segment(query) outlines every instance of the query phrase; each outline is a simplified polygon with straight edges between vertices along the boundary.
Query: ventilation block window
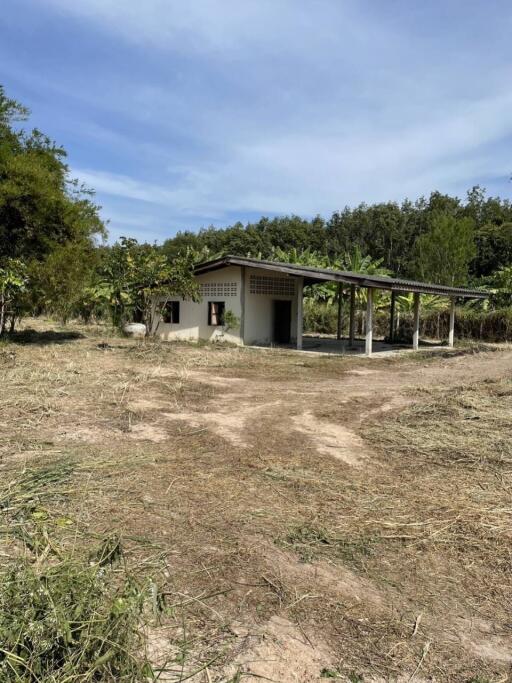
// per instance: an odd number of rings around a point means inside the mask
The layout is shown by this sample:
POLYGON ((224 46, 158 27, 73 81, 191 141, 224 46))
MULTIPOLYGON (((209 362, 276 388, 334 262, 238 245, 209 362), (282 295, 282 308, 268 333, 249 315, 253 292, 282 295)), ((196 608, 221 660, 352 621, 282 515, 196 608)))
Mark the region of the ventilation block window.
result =
POLYGON ((180 321, 180 301, 167 301, 163 309, 162 316, 163 322, 169 324, 178 324, 180 321))
POLYGON ((295 293, 295 281, 291 278, 287 278, 266 276, 250 275, 250 286, 249 290, 251 294, 276 295, 280 295, 293 296, 295 293))
POLYGON ((208 304, 208 325, 215 326, 219 326, 224 324, 225 302, 213 302, 209 301, 208 304))
POLYGON ((226 297, 237 296, 237 282, 215 282, 213 283, 204 283, 200 285, 200 294, 204 297, 217 297, 221 298, 226 297))

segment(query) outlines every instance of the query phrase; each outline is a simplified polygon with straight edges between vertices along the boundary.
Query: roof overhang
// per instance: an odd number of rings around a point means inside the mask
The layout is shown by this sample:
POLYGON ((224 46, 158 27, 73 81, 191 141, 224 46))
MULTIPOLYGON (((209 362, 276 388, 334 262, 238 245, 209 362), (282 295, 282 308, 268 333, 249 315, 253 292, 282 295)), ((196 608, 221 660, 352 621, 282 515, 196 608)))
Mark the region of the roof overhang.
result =
POLYGON ((489 295, 482 290, 462 288, 389 277, 363 274, 347 271, 340 271, 293 264, 254 259, 249 257, 225 256, 199 264, 194 268, 194 274, 199 275, 231 266, 245 266, 279 273, 290 276, 303 277, 305 285, 316 284, 321 282, 330 281, 353 285, 360 287, 386 290, 401 293, 420 293, 451 297, 457 297, 469 299, 485 299, 489 295))

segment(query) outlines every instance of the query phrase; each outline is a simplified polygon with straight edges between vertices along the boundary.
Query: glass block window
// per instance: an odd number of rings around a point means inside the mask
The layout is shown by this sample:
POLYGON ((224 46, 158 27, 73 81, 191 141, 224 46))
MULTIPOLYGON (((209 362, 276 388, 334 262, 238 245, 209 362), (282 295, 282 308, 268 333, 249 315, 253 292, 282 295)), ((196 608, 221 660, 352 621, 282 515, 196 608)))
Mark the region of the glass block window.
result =
POLYGON ((267 276, 251 275, 249 289, 251 294, 276 295, 282 295, 293 296, 295 293, 295 283, 293 279, 289 278, 273 277, 267 276))
POLYGON ((237 282, 214 282, 210 283, 204 283, 200 285, 200 294, 204 297, 232 297, 237 296, 237 282))

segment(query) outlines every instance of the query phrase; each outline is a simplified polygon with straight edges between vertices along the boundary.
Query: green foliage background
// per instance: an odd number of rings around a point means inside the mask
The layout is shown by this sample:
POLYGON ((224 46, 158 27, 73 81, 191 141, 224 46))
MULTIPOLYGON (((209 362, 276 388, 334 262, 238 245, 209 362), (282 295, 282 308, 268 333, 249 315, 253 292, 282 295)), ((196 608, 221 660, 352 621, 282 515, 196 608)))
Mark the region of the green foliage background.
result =
MULTIPOLYGON (((23 105, 8 97, 0 85, 0 335, 13 330, 16 322, 22 315, 46 312, 56 315, 64 322, 72 317, 106 317, 119 327, 129 320, 141 320, 151 329, 154 312, 150 304, 155 293, 165 302, 166 295, 177 294, 186 298, 198 297, 192 278, 193 264, 225 253, 361 272, 387 274, 453 285, 485 287, 490 292, 490 309, 509 307, 512 301, 512 206, 509 200, 488 196, 482 188, 474 186, 463 200, 435 191, 427 198, 345 207, 328 217, 303 218, 296 215, 265 217, 245 225, 239 222, 227 227, 180 231, 161 245, 141 244, 127 237, 112 245, 105 243, 106 231, 91 192, 70 177, 65 151, 41 132, 24 128, 29 113, 23 105)), ((339 299, 339 290, 329 283, 306 291, 307 298, 334 307, 339 299)), ((376 303, 377 307, 388 305, 385 294, 376 303)), ((364 290, 358 294, 358 305, 364 305, 364 290)), ((407 301, 398 304, 407 311, 407 301)), ((321 313, 329 318, 331 311, 321 313)))

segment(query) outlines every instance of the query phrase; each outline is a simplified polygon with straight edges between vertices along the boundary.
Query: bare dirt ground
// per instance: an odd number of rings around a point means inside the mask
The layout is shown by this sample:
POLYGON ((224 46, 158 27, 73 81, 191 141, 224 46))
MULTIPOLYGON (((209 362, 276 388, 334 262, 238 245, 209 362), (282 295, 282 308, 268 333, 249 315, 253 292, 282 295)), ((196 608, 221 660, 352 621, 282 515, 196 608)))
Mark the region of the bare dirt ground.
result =
POLYGON ((0 472, 8 478, 21 468, 67 458, 77 465, 74 491, 62 504, 65 514, 94 533, 116 530, 123 535, 132 561, 164 584, 172 606, 164 623, 147 631, 152 656, 181 664, 160 680, 228 681, 263 680, 304 683, 332 678, 347 681, 455 681, 481 683, 510 680, 512 661, 512 497, 512 349, 409 355, 396 359, 325 358, 289 352, 133 342, 104 336, 104 332, 72 327, 41 335, 45 323, 30 321, 38 330, 0 348, 0 472))

